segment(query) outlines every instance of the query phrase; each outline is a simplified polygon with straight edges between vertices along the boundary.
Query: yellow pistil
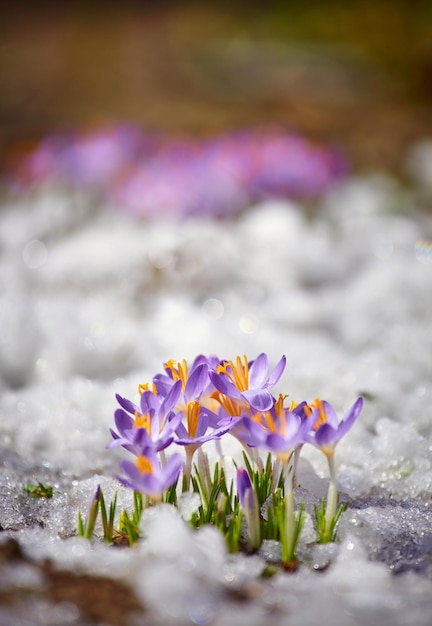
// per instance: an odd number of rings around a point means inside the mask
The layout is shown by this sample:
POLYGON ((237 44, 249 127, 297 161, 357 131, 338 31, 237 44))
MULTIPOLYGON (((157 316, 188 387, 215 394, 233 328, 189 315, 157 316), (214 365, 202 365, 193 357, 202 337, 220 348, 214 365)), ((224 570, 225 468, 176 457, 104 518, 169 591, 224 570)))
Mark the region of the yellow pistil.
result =
POLYGON ((248 361, 245 354, 243 357, 243 362, 238 355, 236 359, 236 365, 231 361, 226 361, 218 366, 216 370, 217 373, 224 373, 239 391, 245 391, 249 389, 248 372, 248 361))
POLYGON ((192 401, 187 404, 187 427, 188 433, 191 438, 195 438, 199 420, 200 409, 201 407, 198 402, 192 401))
POLYGON ((186 360, 183 360, 181 363, 171 359, 164 364, 164 370, 169 370, 171 374, 174 381, 181 380, 182 382, 182 392, 184 392, 188 378, 188 366, 186 360))
POLYGON ((137 428, 145 428, 148 434, 151 435, 151 418, 149 413, 145 414, 141 414, 137 411, 135 411, 135 416, 134 427, 137 428))
POLYGON ((150 461, 147 457, 143 456, 138 456, 136 461, 136 465, 140 472, 140 473, 145 474, 153 474, 153 469, 152 465, 150 461))

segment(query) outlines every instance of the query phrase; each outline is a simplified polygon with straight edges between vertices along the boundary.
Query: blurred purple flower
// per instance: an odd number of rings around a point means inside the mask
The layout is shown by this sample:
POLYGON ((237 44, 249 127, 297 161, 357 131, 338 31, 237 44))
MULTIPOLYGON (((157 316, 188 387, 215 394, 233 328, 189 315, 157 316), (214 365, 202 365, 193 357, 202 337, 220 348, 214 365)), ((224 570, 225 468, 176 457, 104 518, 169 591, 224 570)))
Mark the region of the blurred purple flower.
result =
POLYGON ((96 188, 122 210, 144 217, 187 215, 203 215, 222 217, 237 214, 251 203, 270 197, 310 198, 326 192, 342 179, 347 173, 346 162, 338 152, 325 146, 314 144, 306 139, 283 130, 261 131, 243 130, 200 141, 189 138, 172 139, 142 130, 130 124, 112 124, 91 130, 45 138, 16 168, 16 178, 25 184, 36 185, 49 181, 64 183, 90 189, 96 188))
POLYGON ((134 163, 140 152, 142 134, 135 126, 123 124, 79 134, 63 153, 62 158, 71 181, 76 184, 94 186, 106 186, 128 166, 134 163))

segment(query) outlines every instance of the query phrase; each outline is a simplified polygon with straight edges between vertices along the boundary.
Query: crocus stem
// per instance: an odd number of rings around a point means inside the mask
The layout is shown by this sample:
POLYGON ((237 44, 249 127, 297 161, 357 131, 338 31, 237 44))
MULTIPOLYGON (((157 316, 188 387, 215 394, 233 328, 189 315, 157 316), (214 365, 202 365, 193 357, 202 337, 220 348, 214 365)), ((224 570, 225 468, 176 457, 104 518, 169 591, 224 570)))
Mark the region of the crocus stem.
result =
POLYGON ((253 464, 254 469, 255 469, 261 472, 263 469, 262 459, 261 458, 258 451, 258 448, 253 447, 249 447, 249 448, 248 452, 253 464))
POLYGON ((224 458, 223 451, 220 439, 215 439, 215 444, 216 450, 218 454, 220 463, 220 466, 224 468, 223 463, 224 458))
POLYGON ((189 491, 192 467, 192 460, 195 450, 195 449, 190 446, 186 446, 186 461, 184 465, 183 476, 183 492, 189 491))
POLYGON ((281 464, 280 459, 276 458, 273 464, 272 478, 271 487, 271 492, 273 493, 276 489, 279 483, 280 476, 281 470, 281 464))
POLYGON ((286 543, 287 553, 285 557, 287 561, 294 559, 295 541, 295 526, 296 522, 295 515, 294 492, 293 485, 293 467, 290 461, 286 463, 284 470, 285 503, 285 523, 286 543))
POLYGON ((332 453, 327 455, 328 462, 330 475, 330 481, 328 490, 327 501, 325 516, 326 534, 331 533, 331 527, 332 523, 337 511, 338 497, 336 478, 335 464, 334 459, 334 453, 332 453))
POLYGON ((207 507, 209 501, 212 489, 212 478, 210 473, 210 469, 209 462, 207 454, 203 452, 202 448, 199 448, 197 453, 198 457, 197 461, 198 471, 198 476, 203 493, 200 495, 205 499, 207 507))
POLYGON ((294 487, 297 485, 298 464, 300 456, 301 451, 303 447, 303 444, 301 444, 296 447, 294 451, 293 470, 293 474, 292 483, 294 487))

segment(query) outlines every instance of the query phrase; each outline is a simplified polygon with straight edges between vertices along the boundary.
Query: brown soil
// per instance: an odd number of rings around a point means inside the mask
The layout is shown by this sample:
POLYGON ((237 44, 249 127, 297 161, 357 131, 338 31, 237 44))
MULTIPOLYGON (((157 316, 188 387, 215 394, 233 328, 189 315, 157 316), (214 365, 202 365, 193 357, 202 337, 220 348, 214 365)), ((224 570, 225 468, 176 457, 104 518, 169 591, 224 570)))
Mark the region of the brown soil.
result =
POLYGON ((39 600, 43 599, 54 605, 59 605, 63 603, 72 603, 78 609, 81 621, 87 623, 101 623, 112 626, 127 626, 130 622, 131 615, 140 615, 140 624, 146 625, 145 609, 128 586, 117 581, 99 576, 94 576, 56 569, 52 563, 48 561, 41 563, 34 562, 23 553, 17 541, 11 538, 4 543, 0 545, 0 573, 7 576, 7 568, 12 565, 26 563, 38 569, 42 575, 45 583, 42 588, 31 589, 14 586, 10 589, 0 591, 0 604, 8 607, 19 614, 20 604, 31 598, 39 600))

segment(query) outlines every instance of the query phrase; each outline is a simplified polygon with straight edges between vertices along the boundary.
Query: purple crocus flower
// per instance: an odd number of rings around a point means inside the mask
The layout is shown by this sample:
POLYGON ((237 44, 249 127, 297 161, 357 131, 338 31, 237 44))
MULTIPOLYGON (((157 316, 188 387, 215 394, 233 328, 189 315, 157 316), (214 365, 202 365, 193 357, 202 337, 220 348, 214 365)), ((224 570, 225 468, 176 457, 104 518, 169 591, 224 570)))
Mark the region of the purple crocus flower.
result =
POLYGON ((278 382, 285 368, 286 362, 285 355, 281 358, 269 376, 268 373, 268 356, 262 352, 254 361, 248 362, 245 355, 242 360, 237 356, 235 365, 232 361, 222 361, 214 371, 210 371, 209 376, 216 389, 229 398, 236 400, 244 401, 257 411, 268 411, 273 405, 274 399, 269 390, 278 382))
POLYGON ((307 418, 303 409, 304 403, 293 408, 284 408, 284 395, 279 395, 278 399, 270 410, 257 413, 252 418, 242 417, 241 424, 246 434, 244 439, 248 444, 274 452, 281 461, 286 464, 297 446, 305 443, 308 434, 314 423, 315 416, 307 418))
POLYGON ((165 464, 161 464, 158 458, 156 451, 152 446, 144 448, 141 455, 137 457, 135 463, 125 460, 121 464, 124 475, 116 477, 120 483, 127 487, 145 494, 158 501, 161 499, 162 493, 177 481, 181 471, 183 464, 180 454, 175 454, 169 457, 165 464))
POLYGON ((199 402, 192 401, 187 403, 184 412, 179 415, 186 415, 186 426, 180 422, 176 429, 177 438, 174 442, 179 445, 184 446, 186 455, 186 462, 184 470, 185 488, 189 487, 192 465, 192 458, 198 448, 205 443, 211 440, 217 440, 230 429, 227 427, 213 428, 209 430, 213 421, 214 415, 210 410, 202 406, 199 402))
POLYGON ((336 413, 333 408, 328 402, 316 399, 313 406, 313 410, 309 409, 311 420, 315 420, 312 430, 308 432, 307 440, 318 448, 326 455, 330 474, 330 478, 325 515, 325 530, 324 535, 327 540, 331 540, 335 517, 337 513, 338 499, 335 459, 335 447, 340 440, 350 429, 357 419, 363 406, 363 398, 360 396, 355 402, 339 423, 336 413))
POLYGON ((307 441, 321 450, 328 456, 333 454, 335 446, 340 440, 351 428, 357 419, 363 407, 363 398, 360 396, 339 422, 335 411, 331 404, 324 400, 316 399, 311 411, 309 410, 310 415, 309 420, 316 420, 313 428, 308 432, 307 441))
POLYGON ((175 443, 186 447, 187 451, 192 450, 194 451, 204 443, 211 440, 218 439, 229 430, 229 426, 225 425, 217 428, 208 429, 214 421, 214 414, 208 409, 195 401, 188 403, 185 409, 186 423, 186 427, 183 423, 179 423, 176 429, 177 438, 175 443))
POLYGON ((190 368, 185 360, 178 362, 171 360, 167 361, 164 365, 165 374, 156 374, 153 379, 153 383, 158 394, 163 396, 167 395, 174 384, 179 380, 181 381, 181 397, 178 402, 185 404, 191 401, 198 401, 201 395, 208 387, 210 382, 208 375, 210 365, 208 359, 201 354, 195 359, 190 368))
POLYGON ((173 410, 181 394, 181 381, 176 381, 165 397, 146 389, 142 392, 139 407, 129 400, 117 394, 116 397, 121 407, 115 411, 114 418, 119 433, 109 429, 114 440, 106 447, 110 448, 121 446, 137 456, 150 437, 157 451, 165 449, 173 440, 175 431, 182 418, 181 414, 177 415, 173 410))

